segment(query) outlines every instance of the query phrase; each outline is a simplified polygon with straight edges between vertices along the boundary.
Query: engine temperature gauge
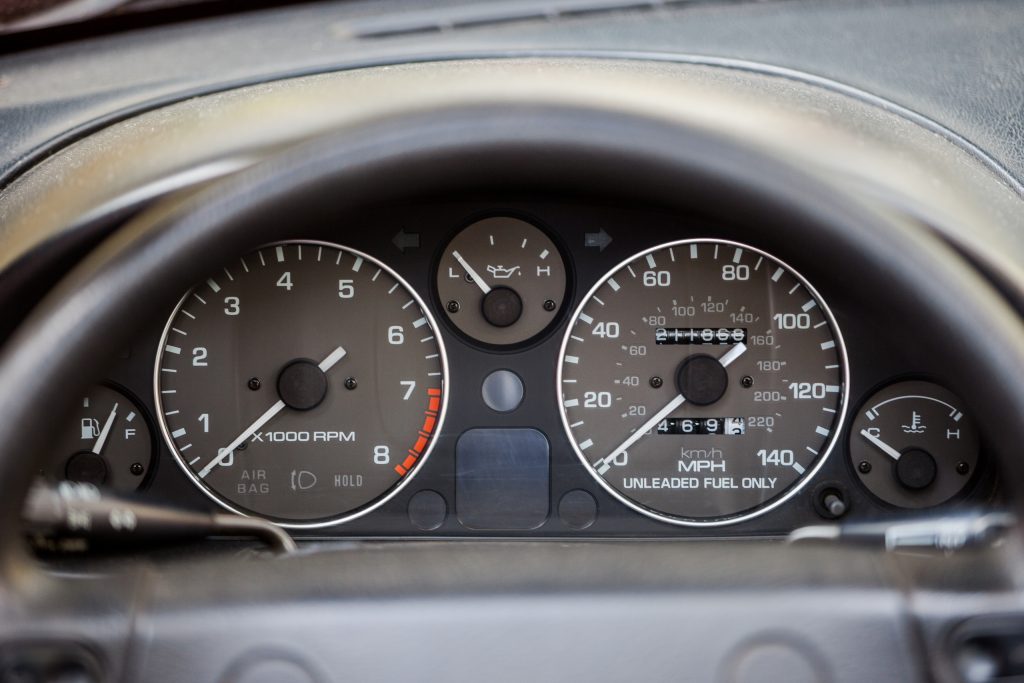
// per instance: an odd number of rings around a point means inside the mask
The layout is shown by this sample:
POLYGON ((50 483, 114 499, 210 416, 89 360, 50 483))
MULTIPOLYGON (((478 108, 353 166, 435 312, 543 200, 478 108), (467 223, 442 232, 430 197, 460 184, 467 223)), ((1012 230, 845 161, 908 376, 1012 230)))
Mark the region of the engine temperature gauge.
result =
POLYGON ((850 454, 853 466, 860 479, 873 494, 891 504, 906 508, 921 508, 935 506, 952 498, 966 486, 977 466, 979 449, 979 436, 972 420, 962 409, 960 399, 948 390, 930 382, 908 381, 890 385, 872 396, 857 415, 851 429, 850 454))
POLYGON ((464 334, 478 341, 492 345, 512 345, 529 340, 551 326, 564 302, 567 282, 565 265, 557 247, 546 234, 526 221, 510 217, 492 217, 474 223, 460 232, 445 249, 437 272, 437 288, 442 307, 450 321, 464 334))

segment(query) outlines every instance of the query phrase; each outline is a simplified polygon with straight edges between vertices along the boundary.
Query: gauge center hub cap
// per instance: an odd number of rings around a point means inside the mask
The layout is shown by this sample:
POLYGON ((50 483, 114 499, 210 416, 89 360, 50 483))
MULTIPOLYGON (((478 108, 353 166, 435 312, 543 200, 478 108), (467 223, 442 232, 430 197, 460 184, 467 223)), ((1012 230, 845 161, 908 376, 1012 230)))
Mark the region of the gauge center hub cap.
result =
POLYGON ((912 490, 920 490, 928 487, 936 479, 937 467, 935 459, 925 450, 917 448, 910 448, 903 453, 895 465, 897 480, 905 487, 912 490))
POLYGON ((706 354, 696 354, 684 360, 677 371, 676 380, 679 391, 691 404, 704 406, 713 404, 722 398, 728 386, 728 374, 726 370, 716 358, 706 354))
POLYGON ((277 385, 278 392, 282 401, 289 407, 297 410, 304 411, 312 409, 319 405, 326 396, 328 385, 326 375, 315 362, 304 359, 298 359, 287 364, 279 375, 277 385))
POLYGON ((518 321, 523 311, 522 299, 513 289, 506 287, 495 287, 482 300, 482 313, 487 322, 496 327, 507 327, 518 321))

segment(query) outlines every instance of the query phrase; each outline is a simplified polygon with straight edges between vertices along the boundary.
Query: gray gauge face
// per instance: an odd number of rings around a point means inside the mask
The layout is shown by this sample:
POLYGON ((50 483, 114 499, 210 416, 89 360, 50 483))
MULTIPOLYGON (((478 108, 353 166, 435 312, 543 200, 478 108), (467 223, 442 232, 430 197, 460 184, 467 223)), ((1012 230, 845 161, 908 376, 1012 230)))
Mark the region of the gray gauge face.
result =
POLYGON ((56 452, 58 456, 44 474, 52 479, 89 483, 119 492, 133 492, 142 485, 150 471, 153 454, 153 436, 143 410, 129 397, 117 389, 104 385, 96 385, 80 399, 72 420, 60 437, 56 452))
POLYGON ((850 458, 859 478, 874 495, 893 505, 906 508, 931 507, 947 501, 964 489, 976 469, 979 451, 979 436, 973 421, 961 408, 961 400, 949 390, 930 382, 908 381, 889 385, 872 396, 855 417, 850 432, 850 458))
POLYGON ((351 519, 383 503, 413 476, 429 453, 444 417, 446 369, 443 345, 422 302, 396 274, 372 257, 346 248, 313 242, 291 242, 268 246, 228 264, 186 295, 167 324, 155 367, 156 395, 163 434, 187 473, 208 494, 227 508, 292 526, 317 526, 351 519))
POLYGON ((536 227, 522 220, 508 217, 493 217, 476 222, 459 233, 446 248, 440 262, 437 275, 437 288, 442 307, 451 322, 463 333, 473 339, 490 345, 509 345, 524 342, 536 336, 552 324, 563 304, 566 291, 566 269, 560 253, 550 238, 536 227))
POLYGON ((740 521, 773 508, 794 493, 822 465, 840 430, 846 403, 846 358, 841 337, 828 309, 810 285, 786 265, 753 248, 725 241, 695 240, 660 246, 631 258, 602 279, 589 293, 570 322, 559 363, 559 397, 564 425, 579 457, 607 490, 634 509, 667 522, 691 525, 712 525, 740 521))

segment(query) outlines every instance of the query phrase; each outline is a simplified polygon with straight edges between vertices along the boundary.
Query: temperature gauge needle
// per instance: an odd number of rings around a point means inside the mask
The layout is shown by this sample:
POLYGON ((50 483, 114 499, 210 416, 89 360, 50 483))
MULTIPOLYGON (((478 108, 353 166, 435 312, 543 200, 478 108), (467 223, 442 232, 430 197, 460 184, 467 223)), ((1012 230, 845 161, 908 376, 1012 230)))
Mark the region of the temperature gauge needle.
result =
MULTIPOLYGON (((686 398, 681 394, 677 394, 671 401, 646 422, 638 428, 621 444, 607 456, 593 463, 599 474, 604 474, 611 466, 613 460, 639 440, 649 431, 685 402, 686 398)), ((744 353, 747 347, 744 343, 738 343, 719 358, 719 362, 723 367, 727 367, 744 353)))
POLYGON ((458 251, 453 251, 452 255, 456 260, 466 271, 486 296, 491 290, 490 287, 469 264, 461 255, 458 251))
MULTIPOLYGON (((205 478, 215 466, 219 464, 254 433, 278 414, 285 406, 284 400, 279 400, 275 403, 225 448, 219 450, 219 454, 198 473, 199 478, 205 478)), ((325 373, 346 355, 346 352, 340 345, 317 366, 325 373)))
POLYGON ((112 425, 116 418, 118 403, 115 403, 103 427, 101 432, 94 445, 92 452, 97 455, 100 455, 105 445, 105 443, 109 435, 112 425))
POLYGON ((884 453, 897 461, 901 458, 901 453, 884 442, 866 429, 862 429, 860 433, 863 437, 884 453))

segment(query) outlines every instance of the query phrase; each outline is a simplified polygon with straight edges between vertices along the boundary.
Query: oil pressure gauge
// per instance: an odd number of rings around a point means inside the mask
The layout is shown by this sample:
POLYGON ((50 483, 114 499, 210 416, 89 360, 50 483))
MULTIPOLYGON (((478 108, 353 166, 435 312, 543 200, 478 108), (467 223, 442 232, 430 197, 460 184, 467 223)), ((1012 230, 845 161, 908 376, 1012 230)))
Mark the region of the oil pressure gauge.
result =
POLYGON ((960 399, 950 391, 931 382, 906 381, 889 385, 872 396, 856 416, 850 434, 850 455, 854 469, 863 483, 874 495, 893 505, 906 508, 926 508, 946 502, 964 489, 976 469, 979 451, 979 436, 972 419, 962 409, 960 399))
POLYGON ((567 280, 565 264, 556 245, 544 232, 526 221, 510 217, 491 217, 474 223, 462 230, 447 246, 440 261, 436 284, 442 308, 453 325, 466 336, 485 344, 505 346, 527 341, 549 328, 556 319, 565 299, 567 280))

